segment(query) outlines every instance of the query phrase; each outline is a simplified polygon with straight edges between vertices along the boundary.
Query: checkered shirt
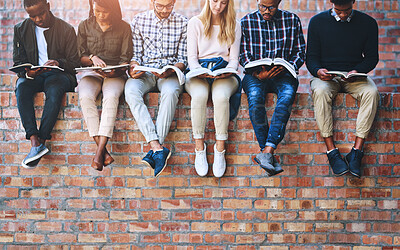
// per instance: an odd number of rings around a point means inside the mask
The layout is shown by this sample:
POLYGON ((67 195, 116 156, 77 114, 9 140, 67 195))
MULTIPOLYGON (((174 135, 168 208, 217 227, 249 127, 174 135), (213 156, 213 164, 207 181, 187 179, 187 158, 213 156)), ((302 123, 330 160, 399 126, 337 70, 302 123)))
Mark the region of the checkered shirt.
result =
POLYGON ((303 65, 305 58, 305 43, 300 20, 297 15, 283 10, 278 10, 272 20, 266 21, 258 10, 248 14, 241 19, 242 35, 240 54, 240 64, 244 67, 248 62, 266 58, 282 58, 294 65, 296 72, 303 65))
POLYGON ((153 10, 137 14, 132 20, 131 24, 133 39, 133 56, 132 60, 136 61, 141 65, 150 67, 161 68, 167 65, 172 65, 179 63, 187 64, 187 51, 186 47, 187 41, 187 25, 188 19, 182 15, 172 12, 168 18, 164 19, 159 19, 156 15, 153 10))

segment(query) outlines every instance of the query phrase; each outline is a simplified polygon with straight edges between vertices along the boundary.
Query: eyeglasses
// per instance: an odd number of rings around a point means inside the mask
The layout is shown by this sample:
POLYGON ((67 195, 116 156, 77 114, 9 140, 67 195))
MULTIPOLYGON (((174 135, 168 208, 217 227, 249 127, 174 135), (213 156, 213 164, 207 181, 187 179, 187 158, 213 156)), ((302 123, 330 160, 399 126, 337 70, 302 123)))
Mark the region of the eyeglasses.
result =
POLYGON ((258 7, 260 11, 266 11, 267 9, 271 12, 275 10, 277 7, 273 6, 268 6, 268 7, 262 4, 258 4, 258 7))
POLYGON ((170 10, 172 10, 174 6, 174 4, 164 5, 159 4, 154 1, 154 5, 155 7, 158 11, 162 11, 164 8, 169 11, 170 10))

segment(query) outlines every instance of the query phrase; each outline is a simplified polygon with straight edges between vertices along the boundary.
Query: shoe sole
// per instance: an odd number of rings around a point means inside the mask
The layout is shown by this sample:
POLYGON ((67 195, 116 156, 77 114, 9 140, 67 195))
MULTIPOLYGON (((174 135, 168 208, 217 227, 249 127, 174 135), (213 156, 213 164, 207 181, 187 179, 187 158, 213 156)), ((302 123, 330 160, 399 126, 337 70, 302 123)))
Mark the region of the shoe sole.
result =
POLYGON ((255 157, 254 158, 254 159, 263 169, 264 170, 267 172, 268 176, 272 176, 276 174, 277 173, 273 170, 270 170, 266 168, 262 167, 262 166, 259 160, 255 157))
POLYGON ((48 148, 44 148, 46 149, 40 152, 40 153, 35 156, 28 159, 24 162, 24 160, 21 162, 26 165, 40 158, 49 152, 49 149, 48 148))
POLYGON ((37 165, 34 166, 30 166, 28 165, 23 162, 21 164, 23 168, 28 169, 33 169, 37 167, 37 165))
POLYGON ((169 155, 168 153, 167 157, 165 161, 165 164, 161 170, 155 177, 158 177, 164 170, 167 165, 167 162, 171 155, 171 152, 169 152, 169 155))
MULTIPOLYGON (((346 173, 349 172, 354 176, 358 178, 361 178, 361 175, 359 175, 353 172, 349 169, 346 173)), ((344 159, 347 165, 349 166, 349 163, 346 157, 344 159)))
POLYGON ((337 174, 334 173, 335 176, 338 177, 343 175, 349 172, 349 170, 347 170, 341 173, 337 174))
POLYGON ((154 169, 153 165, 152 167, 151 164, 144 160, 140 161, 145 165, 153 169, 154 169))

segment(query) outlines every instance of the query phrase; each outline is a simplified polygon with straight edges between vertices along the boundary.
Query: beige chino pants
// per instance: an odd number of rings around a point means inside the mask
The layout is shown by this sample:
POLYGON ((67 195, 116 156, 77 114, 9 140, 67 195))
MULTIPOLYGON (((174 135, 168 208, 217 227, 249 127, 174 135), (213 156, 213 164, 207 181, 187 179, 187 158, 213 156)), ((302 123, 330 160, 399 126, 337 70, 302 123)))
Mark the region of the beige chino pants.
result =
POLYGON ((190 79, 185 85, 186 90, 191 97, 191 115, 193 135, 193 139, 203 139, 204 137, 206 122, 206 112, 207 102, 211 87, 211 92, 214 109, 214 121, 216 133, 216 140, 228 140, 228 129, 230 112, 229 111, 229 102, 230 98, 236 91, 238 87, 238 80, 232 76, 230 77, 221 79, 217 79, 210 85, 205 79, 195 78, 190 79))
POLYGON ((340 91, 351 94, 359 103, 359 111, 356 123, 356 136, 365 139, 367 136, 372 126, 376 113, 379 100, 379 93, 375 84, 370 77, 364 78, 359 78, 353 82, 349 82, 343 81, 340 77, 336 77, 330 81, 324 81, 318 78, 312 78, 311 83, 312 96, 314 104, 315 117, 322 137, 328 137, 333 136, 332 102, 333 100, 340 91))
POLYGON ((104 136, 111 138, 113 133, 117 112, 120 97, 123 92, 126 78, 122 77, 110 78, 102 78, 94 76, 84 76, 81 80, 78 87, 79 98, 83 115, 90 135, 91 137, 98 136, 104 136), (101 91, 103 95, 102 106, 101 120, 99 120, 99 114, 96 105, 96 100, 100 92, 101 91))

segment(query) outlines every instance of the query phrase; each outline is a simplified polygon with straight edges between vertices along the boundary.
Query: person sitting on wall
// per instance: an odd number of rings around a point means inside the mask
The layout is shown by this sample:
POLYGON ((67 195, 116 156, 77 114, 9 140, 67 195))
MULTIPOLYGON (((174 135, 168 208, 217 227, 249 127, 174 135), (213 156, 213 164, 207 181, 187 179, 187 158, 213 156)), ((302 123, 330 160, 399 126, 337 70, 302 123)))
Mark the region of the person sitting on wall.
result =
MULTIPOLYGON (((129 24, 123 21, 119 1, 117 0, 89 0, 90 9, 89 18, 81 22, 78 28, 78 47, 82 66, 106 67, 108 65, 129 64, 133 53, 131 30, 129 24)), ((112 136, 118 108, 119 99, 124 90, 125 83, 127 79, 126 74, 126 68, 115 69, 110 72, 100 70, 85 72, 82 79, 80 80, 78 92, 83 115, 88 128, 89 134, 93 138, 97 145, 97 150, 91 165, 95 169, 101 171, 103 167, 111 164, 114 160, 107 150, 106 147, 108 141, 112 136), (101 90, 103 94, 103 107, 100 121, 96 105, 96 100, 101 90)))
MULTIPOLYGON (((188 36, 192 39, 188 39, 188 63, 191 71, 204 67, 214 70, 226 68, 230 68, 236 71, 239 65, 238 61, 241 33, 240 24, 236 19, 236 13, 234 7, 234 0, 206 0, 205 4, 202 11, 199 16, 192 17, 188 24, 188 36)), ((222 177, 226 170, 225 149, 225 142, 228 138, 228 128, 230 117, 230 99, 232 95, 239 91, 239 97, 238 101, 240 102, 240 92, 241 88, 239 88, 240 79, 237 75, 230 73, 226 73, 214 77, 207 74, 188 79, 185 87, 187 91, 191 96, 191 116, 193 132, 193 136, 196 146, 195 170, 201 176, 205 176, 208 172, 208 167, 206 151, 206 146, 204 142, 204 134, 206 123, 206 110, 210 89, 214 106, 214 120, 216 132, 216 143, 214 146, 214 155, 213 172, 216 177, 222 177)))
POLYGON ((300 19, 295 14, 279 9, 280 0, 257 0, 258 6, 258 10, 248 14, 241 19, 242 33, 242 39, 240 51, 240 64, 246 69, 243 81, 243 88, 247 96, 249 107, 249 114, 261 152, 253 159, 271 176, 283 172, 282 168, 273 155, 275 150, 285 135, 285 130, 291 111, 292 106, 298 86, 297 74, 299 69, 304 63, 305 51, 305 44, 300 19), (277 94, 277 103, 269 127, 268 124, 265 107, 266 93, 273 92, 277 94), (246 67, 246 65, 265 58, 276 59, 278 58, 286 60, 286 68, 281 65, 265 66, 260 66, 253 68, 246 67))
POLYGON ((316 15, 310 21, 308 31, 307 57, 306 64, 309 71, 314 77, 311 81, 312 96, 314 103, 315 117, 322 136, 326 144, 329 163, 335 175, 339 176, 348 172, 357 177, 361 177, 361 162, 363 155, 362 149, 366 138, 371 128, 376 113, 379 100, 379 95, 376 85, 369 76, 365 76, 348 78, 329 73, 328 71, 339 71, 347 76, 351 73, 367 73, 374 69, 379 60, 378 49, 378 29, 377 22, 371 17, 359 11, 353 9, 354 0, 331 0, 333 7, 329 10, 316 15), (359 102, 360 106, 356 124, 355 144, 348 155, 343 159, 334 143, 333 136, 332 102, 339 91, 351 94, 359 102))
POLYGON ((133 38, 133 56, 128 74, 132 77, 127 80, 125 87, 125 99, 128 104, 141 133, 144 135, 146 142, 150 144, 151 149, 141 161, 155 170, 153 174, 157 177, 164 170, 167 165, 167 161, 171 154, 170 150, 162 145, 169 131, 175 112, 179 96, 182 90, 182 87, 174 70, 170 69, 161 74, 153 72, 135 70, 134 67, 140 65, 160 69, 167 65, 174 66, 181 71, 185 70, 187 62, 186 40, 187 24, 187 18, 173 11, 176 0, 151 0, 152 10, 142 13, 137 14, 133 19, 131 23, 133 38), (156 125, 154 125, 150 114, 144 102, 143 96, 150 91, 157 88, 160 92, 160 103, 156 125))
POLYGON ((45 0, 23 0, 24 8, 30 17, 14 26, 13 56, 14 66, 29 63, 36 66, 57 66, 65 70, 64 71, 45 68, 40 68, 32 70, 27 67, 24 72, 18 74, 16 93, 17 104, 22 123, 26 133, 26 139, 29 139, 31 143, 31 148, 29 153, 22 162, 22 166, 26 168, 32 168, 36 167, 42 156, 50 151, 45 145, 45 141, 51 139, 51 133, 56 122, 65 92, 74 90, 76 83, 74 68, 79 66, 79 59, 77 47, 77 39, 75 31, 73 27, 64 21, 54 16, 50 10, 50 4, 45 0), (43 112, 39 129, 37 127, 33 100, 35 93, 44 91, 46 97, 43 112))

